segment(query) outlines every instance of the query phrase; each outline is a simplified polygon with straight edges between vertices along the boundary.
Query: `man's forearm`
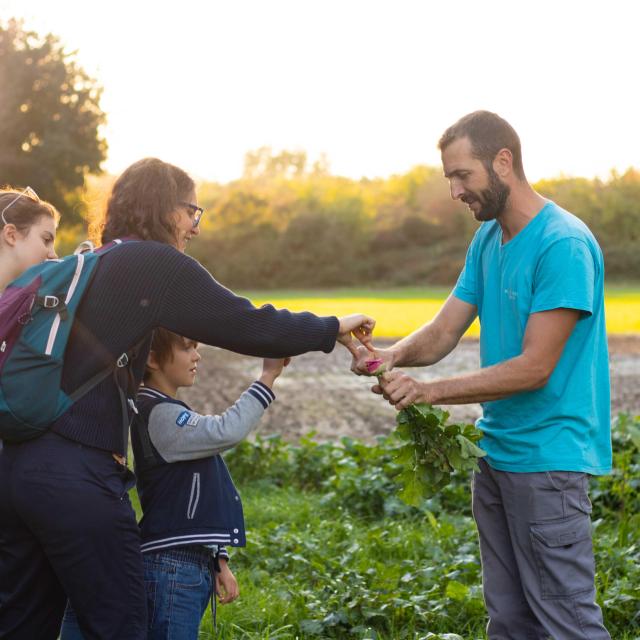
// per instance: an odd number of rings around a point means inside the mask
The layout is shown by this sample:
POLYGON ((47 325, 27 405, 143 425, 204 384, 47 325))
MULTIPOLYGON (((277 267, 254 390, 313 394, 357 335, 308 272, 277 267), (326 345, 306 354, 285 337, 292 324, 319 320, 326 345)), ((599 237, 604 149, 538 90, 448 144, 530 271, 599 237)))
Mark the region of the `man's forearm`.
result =
POLYGON ((393 353, 393 367, 406 367, 427 366, 438 362, 452 351, 458 341, 456 336, 448 334, 433 323, 428 323, 408 336, 399 341, 390 348, 393 353))
POLYGON ((462 404, 484 402, 501 399, 515 394, 540 388, 546 384, 550 372, 542 367, 536 365, 522 355, 505 362, 467 374, 424 383, 424 401, 434 404, 462 404))

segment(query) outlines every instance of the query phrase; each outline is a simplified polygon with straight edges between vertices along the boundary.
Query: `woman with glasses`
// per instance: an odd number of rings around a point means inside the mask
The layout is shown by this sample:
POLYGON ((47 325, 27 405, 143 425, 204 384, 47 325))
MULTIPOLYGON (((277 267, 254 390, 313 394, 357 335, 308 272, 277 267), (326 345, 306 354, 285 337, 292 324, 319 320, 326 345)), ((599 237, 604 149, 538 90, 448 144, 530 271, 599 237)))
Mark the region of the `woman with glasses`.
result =
MULTIPOLYGON (((6 445, 0 461, 0 638, 56 639, 68 595, 85 638, 143 639, 147 634, 146 601, 139 532, 127 493, 131 474, 122 462, 128 447, 122 431, 122 407, 116 382, 109 376, 83 397, 40 438, 18 445, 6 445)), ((182 169, 150 157, 130 166, 113 185, 102 229, 102 242, 130 239, 102 257, 78 311, 65 354, 62 387, 69 394, 137 344, 130 366, 135 386, 142 380, 152 330, 158 326, 200 342, 254 356, 280 358, 315 350, 331 352, 337 340, 355 352, 352 334, 368 345, 374 321, 366 316, 318 317, 310 313, 294 313, 267 305, 257 308, 219 284, 199 263, 182 253, 190 240, 198 234, 202 210, 197 206, 194 182, 182 169)), ((189 505, 175 504, 174 509, 187 509, 189 505)))
POLYGON ((57 258, 54 248, 54 243, 59 214, 53 206, 39 199, 33 190, 28 187, 24 190, 0 189, 0 295, 9 283, 31 266, 47 259, 57 258))

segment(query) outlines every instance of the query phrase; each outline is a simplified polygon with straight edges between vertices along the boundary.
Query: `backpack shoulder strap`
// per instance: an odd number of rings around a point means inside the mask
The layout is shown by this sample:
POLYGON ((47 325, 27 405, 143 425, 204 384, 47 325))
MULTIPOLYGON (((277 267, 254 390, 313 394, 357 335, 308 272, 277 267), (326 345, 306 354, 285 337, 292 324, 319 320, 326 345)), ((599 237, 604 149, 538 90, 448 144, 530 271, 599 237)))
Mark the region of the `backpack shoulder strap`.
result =
MULTIPOLYGON (((119 246, 133 242, 139 242, 141 241, 138 237, 128 236, 123 238, 117 238, 110 241, 93 250, 95 254, 103 255, 109 252, 115 248, 119 246)), ((79 247, 82 246, 83 242, 79 247)))

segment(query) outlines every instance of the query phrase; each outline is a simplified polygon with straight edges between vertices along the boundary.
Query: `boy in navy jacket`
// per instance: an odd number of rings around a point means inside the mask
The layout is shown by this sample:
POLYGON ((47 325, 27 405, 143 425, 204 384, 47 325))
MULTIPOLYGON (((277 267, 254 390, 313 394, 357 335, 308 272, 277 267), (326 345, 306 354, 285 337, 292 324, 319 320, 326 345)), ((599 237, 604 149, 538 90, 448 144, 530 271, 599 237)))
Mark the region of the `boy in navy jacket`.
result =
POLYGON ((144 379, 137 401, 138 412, 131 430, 138 489, 143 515, 140 522, 147 594, 150 640, 170 638, 197 639, 199 625, 214 588, 222 605, 235 600, 239 594, 237 582, 227 563, 229 557, 224 545, 244 546, 246 542, 241 501, 220 453, 236 445, 250 433, 275 397, 271 387, 289 360, 264 359, 261 378, 251 384, 234 405, 220 415, 201 415, 176 398, 178 388, 194 385, 200 355, 197 343, 162 329, 156 329, 144 379))

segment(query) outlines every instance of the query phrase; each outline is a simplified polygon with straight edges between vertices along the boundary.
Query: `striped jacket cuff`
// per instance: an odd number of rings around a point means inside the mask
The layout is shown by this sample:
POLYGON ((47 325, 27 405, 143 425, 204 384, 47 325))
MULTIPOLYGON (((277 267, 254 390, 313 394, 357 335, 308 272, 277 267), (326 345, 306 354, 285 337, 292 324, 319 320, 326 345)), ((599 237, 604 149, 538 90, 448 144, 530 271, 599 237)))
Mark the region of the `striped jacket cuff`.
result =
POLYGON ((265 410, 266 410, 275 399, 275 395, 269 387, 259 381, 256 381, 249 387, 248 392, 260 402, 265 410))
POLYGON ((222 546, 219 546, 217 551, 216 556, 219 559, 224 559, 228 561, 230 557, 226 547, 222 546))

